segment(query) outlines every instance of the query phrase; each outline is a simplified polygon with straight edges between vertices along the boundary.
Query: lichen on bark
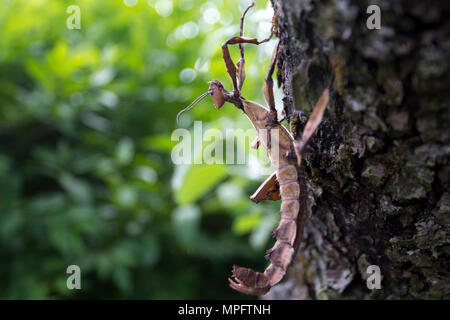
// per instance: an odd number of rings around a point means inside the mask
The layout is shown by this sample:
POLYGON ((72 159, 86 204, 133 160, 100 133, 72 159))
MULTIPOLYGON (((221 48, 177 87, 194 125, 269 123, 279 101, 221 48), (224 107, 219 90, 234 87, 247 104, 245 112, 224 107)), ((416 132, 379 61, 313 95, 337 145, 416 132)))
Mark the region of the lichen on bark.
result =
POLYGON ((305 157, 308 190, 313 212, 306 224, 303 243, 285 280, 263 297, 269 299, 450 299, 449 221, 450 207, 449 163, 450 145, 449 127, 450 109, 450 37, 449 4, 437 1, 271 0, 279 15, 278 22, 280 45, 277 77, 284 90, 283 109, 294 135, 300 135, 309 113, 326 85, 331 73, 329 58, 339 59, 329 107, 305 157), (382 276, 382 290, 371 290, 366 287, 367 269, 371 265, 379 265, 382 276), (370 30, 366 28, 367 6, 375 4, 381 8, 381 30, 370 30))

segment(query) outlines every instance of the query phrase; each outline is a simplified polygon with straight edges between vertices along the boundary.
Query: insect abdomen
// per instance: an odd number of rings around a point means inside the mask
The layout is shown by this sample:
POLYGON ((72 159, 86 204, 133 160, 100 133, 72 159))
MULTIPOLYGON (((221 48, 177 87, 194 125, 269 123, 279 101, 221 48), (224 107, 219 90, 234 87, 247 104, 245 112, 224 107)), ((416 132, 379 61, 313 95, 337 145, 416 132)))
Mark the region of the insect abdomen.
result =
POLYGON ((281 217, 279 225, 274 231, 274 235, 277 240, 272 248, 268 250, 266 257, 270 259, 271 265, 266 269, 264 273, 268 278, 269 283, 272 286, 279 282, 283 277, 292 261, 295 253, 294 245, 296 241, 297 233, 297 220, 299 209, 299 202, 300 190, 297 178, 297 170, 295 165, 285 164, 281 164, 277 172, 277 178, 280 185, 281 205, 281 217))

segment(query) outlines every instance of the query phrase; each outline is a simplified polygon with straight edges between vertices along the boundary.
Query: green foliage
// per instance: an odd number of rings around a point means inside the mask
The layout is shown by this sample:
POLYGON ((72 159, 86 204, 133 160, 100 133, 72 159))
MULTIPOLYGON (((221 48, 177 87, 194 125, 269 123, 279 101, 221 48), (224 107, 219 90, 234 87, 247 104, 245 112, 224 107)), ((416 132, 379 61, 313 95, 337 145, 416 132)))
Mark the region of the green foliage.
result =
POLYGON ((196 201, 210 189, 217 185, 217 183, 227 175, 227 171, 225 167, 220 165, 207 165, 191 165, 188 171, 183 178, 182 186, 176 190, 175 197, 177 201, 180 205, 188 204, 196 201))
MULTIPOLYGON (((207 81, 216 78, 231 87, 221 56, 220 43, 238 32, 239 18, 247 2, 214 0, 206 1, 177 0, 121 1, 18 1, 0 0, 0 268, 1 298, 12 299, 110 298, 243 298, 227 287, 226 280, 233 262, 263 268, 262 255, 278 212, 277 204, 254 205, 247 199, 264 177, 252 180, 246 174, 249 168, 243 165, 234 170, 224 165, 173 166, 170 155, 172 147, 171 132, 176 129, 175 114, 208 88, 207 81), (73 3, 81 7, 81 30, 66 29, 67 7, 73 3), (72 264, 80 265, 82 290, 68 290, 66 268, 72 264)), ((199 106, 183 116, 182 127, 191 128, 194 117, 223 130, 230 122, 237 128, 250 128, 239 112, 228 105, 217 112, 206 98, 199 106)), ((261 101, 264 70, 260 65, 267 65, 271 49, 246 46, 247 81, 244 87, 246 99, 261 101)), ((269 33, 271 13, 263 0, 249 16, 245 32, 261 38, 269 33)), ((232 48, 233 56, 238 57, 237 48, 232 48)))

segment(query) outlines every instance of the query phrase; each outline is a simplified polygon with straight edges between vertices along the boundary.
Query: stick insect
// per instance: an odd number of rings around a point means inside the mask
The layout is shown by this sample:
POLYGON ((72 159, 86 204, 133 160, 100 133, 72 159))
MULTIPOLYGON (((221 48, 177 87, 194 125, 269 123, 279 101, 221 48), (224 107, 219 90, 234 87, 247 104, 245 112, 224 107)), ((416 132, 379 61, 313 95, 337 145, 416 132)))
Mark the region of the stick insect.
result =
POLYGON ((274 98, 272 77, 278 56, 279 40, 277 40, 272 56, 264 85, 264 95, 269 109, 251 101, 246 100, 241 94, 241 90, 245 77, 244 44, 250 44, 259 45, 269 41, 274 35, 278 14, 275 13, 270 36, 260 42, 255 38, 247 38, 243 36, 243 26, 246 13, 255 3, 251 3, 243 13, 240 23, 240 35, 230 38, 222 44, 222 52, 227 72, 232 80, 233 90, 228 92, 218 80, 209 81, 209 89, 192 103, 177 114, 177 121, 181 114, 191 108, 206 96, 210 95, 216 108, 220 109, 227 101, 244 112, 257 132, 257 136, 252 145, 255 149, 261 145, 267 150, 271 162, 277 169, 257 190, 250 198, 256 203, 265 200, 281 200, 281 218, 278 226, 273 233, 276 241, 273 247, 267 251, 266 258, 271 262, 264 272, 257 272, 251 269, 233 265, 232 278, 228 278, 230 287, 245 294, 260 295, 267 293, 271 287, 280 282, 286 273, 294 257, 302 238, 304 222, 306 218, 306 190, 305 183, 302 173, 302 157, 304 150, 321 121, 329 99, 329 90, 332 80, 324 90, 314 108, 300 138, 295 140, 290 132, 278 122, 274 98), (240 52, 240 58, 236 65, 232 62, 228 46, 239 44, 240 52))

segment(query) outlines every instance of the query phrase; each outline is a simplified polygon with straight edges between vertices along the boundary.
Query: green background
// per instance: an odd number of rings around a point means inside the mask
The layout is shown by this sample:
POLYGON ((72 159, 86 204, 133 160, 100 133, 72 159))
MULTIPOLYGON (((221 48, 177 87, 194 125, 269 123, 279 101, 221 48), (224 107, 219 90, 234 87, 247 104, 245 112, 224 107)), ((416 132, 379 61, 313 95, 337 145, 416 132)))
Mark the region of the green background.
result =
MULTIPOLYGON (((221 54, 221 42, 239 33, 239 18, 249 1, 224 0, 196 1, 185 0, 25 1, 0 0, 0 298, 5 299, 158 299, 249 298, 228 288, 227 279, 234 263, 262 270, 267 263, 262 256, 271 243, 271 231, 277 222, 278 203, 254 204, 248 199, 265 177, 254 173, 254 165, 173 165, 170 152, 177 142, 171 140, 171 133, 179 127, 193 131, 193 120, 202 120, 203 129, 251 128, 248 120, 229 103, 217 112, 209 97, 184 115, 178 127, 174 115, 208 88, 208 81, 218 79, 231 89, 221 54), (81 268, 81 290, 68 290, 66 268, 73 263, 81 268), (73 3, 81 8, 81 29, 68 30, 65 23, 71 14, 65 11, 73 3)), ((246 46, 247 79, 243 89, 245 98, 263 103, 262 87, 274 40, 263 47, 246 46)), ((245 29, 248 36, 268 37, 272 10, 266 1, 257 1, 257 5, 249 13, 245 29)), ((236 62, 239 52, 234 46, 231 51, 236 62)), ((248 151, 248 144, 236 147, 248 151)))

